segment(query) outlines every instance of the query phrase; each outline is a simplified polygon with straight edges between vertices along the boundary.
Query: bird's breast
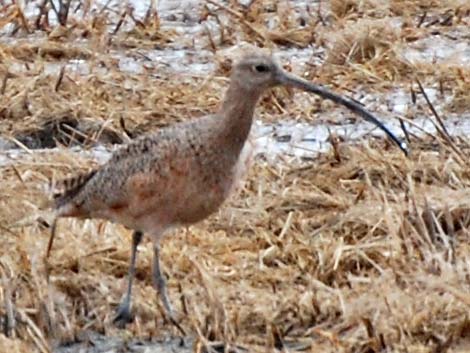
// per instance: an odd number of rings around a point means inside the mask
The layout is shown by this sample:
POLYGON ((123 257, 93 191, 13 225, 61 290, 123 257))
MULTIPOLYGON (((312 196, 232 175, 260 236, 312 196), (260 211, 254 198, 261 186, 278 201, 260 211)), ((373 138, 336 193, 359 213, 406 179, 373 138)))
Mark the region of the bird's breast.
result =
POLYGON ((253 154, 253 146, 252 142, 247 142, 241 152, 236 155, 232 155, 221 149, 214 149, 203 151, 197 159, 193 154, 175 156, 157 169, 135 174, 126 181, 126 202, 118 207, 109 208, 105 217, 139 230, 150 232, 155 229, 171 227, 177 225, 187 225, 197 223, 217 211, 230 194, 240 185, 250 165, 251 158, 253 154))
POLYGON ((215 152, 213 156, 203 163, 193 166, 195 170, 189 173, 191 176, 188 180, 189 182, 185 189, 185 195, 179 199, 178 213, 176 215, 176 221, 180 224, 191 224, 202 220, 218 210, 222 204, 241 184, 250 166, 254 149, 252 141, 247 141, 239 154, 235 156, 226 155, 223 150, 215 152))

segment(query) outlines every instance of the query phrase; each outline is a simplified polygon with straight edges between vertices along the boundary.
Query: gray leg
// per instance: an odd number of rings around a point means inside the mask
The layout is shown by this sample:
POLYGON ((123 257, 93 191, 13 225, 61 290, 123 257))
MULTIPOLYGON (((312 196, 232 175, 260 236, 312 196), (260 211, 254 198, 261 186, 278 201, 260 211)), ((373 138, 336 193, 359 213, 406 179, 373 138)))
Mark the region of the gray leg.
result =
POLYGON ((142 239, 143 235, 142 231, 134 231, 132 238, 132 246, 130 264, 128 274, 128 280, 127 291, 118 308, 114 319, 114 323, 119 327, 124 327, 128 323, 132 322, 132 315, 130 309, 131 305, 132 287, 133 281, 135 274, 135 266, 137 254, 137 248, 142 239))
POLYGON ((170 303, 167 292, 166 285, 166 281, 164 277, 161 272, 159 257, 160 252, 160 248, 158 243, 154 243, 154 250, 153 273, 153 279, 154 285, 159 294, 159 295, 164 307, 166 316, 170 321, 180 332, 183 336, 187 335, 183 329, 176 320, 174 314, 173 309, 170 303))

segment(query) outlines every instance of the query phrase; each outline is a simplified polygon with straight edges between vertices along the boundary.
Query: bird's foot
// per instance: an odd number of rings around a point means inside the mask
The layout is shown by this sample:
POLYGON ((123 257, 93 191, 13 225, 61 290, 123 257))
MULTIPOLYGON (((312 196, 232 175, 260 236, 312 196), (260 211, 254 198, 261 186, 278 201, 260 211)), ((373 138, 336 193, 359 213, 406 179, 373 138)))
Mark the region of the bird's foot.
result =
POLYGON ((173 311, 167 312, 169 311, 165 311, 165 315, 168 320, 169 321, 174 325, 184 338, 186 335, 186 333, 182 327, 179 323, 173 311))
POLYGON ((158 292, 164 308, 164 314, 167 320, 173 324, 178 330, 182 335, 183 337, 187 335, 186 334, 184 330, 180 324, 179 325, 179 321, 176 316, 173 308, 171 304, 170 303, 166 290, 166 286, 162 285, 164 286, 160 286, 158 292))
POLYGON ((134 318, 132 314, 130 309, 130 305, 128 303, 122 302, 119 306, 116 311, 116 314, 113 320, 113 323, 119 328, 125 328, 126 325, 132 322, 134 318))

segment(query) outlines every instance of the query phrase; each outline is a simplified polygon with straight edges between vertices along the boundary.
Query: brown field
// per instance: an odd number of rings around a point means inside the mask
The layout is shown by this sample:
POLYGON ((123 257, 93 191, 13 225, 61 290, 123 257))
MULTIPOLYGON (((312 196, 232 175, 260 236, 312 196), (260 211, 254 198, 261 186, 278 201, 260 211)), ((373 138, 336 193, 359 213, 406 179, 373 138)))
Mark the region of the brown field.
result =
MULTIPOLYGON (((84 352, 166 352, 150 342, 179 334, 165 319, 151 283, 150 267, 152 256, 150 244, 144 243, 139 249, 134 297, 135 322, 122 330, 112 324, 113 314, 125 287, 131 240, 130 230, 102 221, 61 220, 51 257, 46 261, 44 257, 49 234, 48 187, 50 181, 92 168, 98 162, 71 146, 88 149, 99 144, 109 146, 172 123, 215 112, 230 71, 230 48, 244 41, 279 52, 294 50, 307 54, 306 66, 284 61, 285 68, 343 94, 364 93, 380 102, 370 109, 380 116, 389 93, 399 87, 417 99, 403 118, 411 124, 417 116, 428 117, 439 127, 437 134, 409 135, 410 157, 406 157, 390 142, 378 139, 353 144, 333 138, 334 149, 317 157, 300 160, 280 156, 274 164, 258 155, 244 186, 215 216, 191 228, 175 230, 162 244, 162 258, 171 298, 190 337, 185 350, 199 352, 224 351, 281 352, 470 352, 470 146, 468 138, 449 136, 441 126, 449 115, 470 119, 470 66, 452 60, 411 62, 400 54, 408 45, 437 36, 451 40, 455 45, 470 40, 470 4, 464 0, 325 1, 317 2, 255 0, 244 6, 236 1, 201 1, 189 13, 177 11, 174 19, 151 8, 146 17, 138 18, 129 9, 85 1, 73 1, 69 12, 58 24, 48 1, 37 1, 38 12, 27 14, 19 4, 0 1, 0 145, 2 149, 17 147, 22 153, 0 152, 0 352, 79 352, 78 343, 84 352), (182 73, 146 55, 154 50, 197 51, 202 50, 211 57, 195 55, 192 61, 216 64, 209 72, 182 73), (200 28, 195 38, 180 32, 169 24, 187 20, 200 28), (417 82, 439 90, 438 100, 427 104, 417 82), (119 348, 108 349, 93 342, 92 335, 119 340, 119 348), (133 58, 142 70, 121 70, 119 54, 133 58), (308 58, 310 46, 323 49, 318 57, 308 58), (125 345, 136 340, 144 342, 138 350, 125 345)), ((293 119, 314 124, 339 121, 328 115, 332 104, 277 88, 264 97, 256 113, 263 122, 293 119)))

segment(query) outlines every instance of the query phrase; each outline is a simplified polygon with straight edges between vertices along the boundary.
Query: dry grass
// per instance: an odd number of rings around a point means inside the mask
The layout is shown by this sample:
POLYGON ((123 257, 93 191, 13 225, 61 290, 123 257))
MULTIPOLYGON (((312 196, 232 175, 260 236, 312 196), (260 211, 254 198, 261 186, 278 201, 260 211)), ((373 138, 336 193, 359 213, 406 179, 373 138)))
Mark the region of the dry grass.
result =
POLYGON ((463 0, 446 0, 442 1, 436 0, 393 0, 389 1, 371 0, 333 0, 329 2, 330 4, 330 9, 333 15, 337 18, 350 18, 367 17, 380 18, 392 16, 402 16, 406 17, 415 15, 424 12, 429 13, 433 13, 441 11, 454 11, 458 13, 465 13, 469 11, 469 5, 467 1, 463 0))
MULTIPOLYGON (((126 129, 134 136, 150 129, 184 119, 203 115, 214 111, 221 97, 213 92, 221 92, 229 67, 221 58, 215 80, 201 75, 176 74, 164 66, 146 57, 146 51, 156 46, 165 48, 194 46, 194 38, 179 36, 174 30, 161 28, 158 14, 152 13, 142 21, 133 20, 128 10, 122 12, 123 24, 116 20, 112 21, 112 12, 102 11, 69 18, 69 26, 53 26, 41 20, 37 26, 41 31, 23 37, 27 31, 31 32, 37 20, 33 18, 25 24, 15 7, 10 6, 8 19, 16 14, 15 40, 0 43, 0 73, 2 77, 0 107, 0 116, 5 122, 0 127, 0 134, 17 137, 36 135, 32 140, 39 140, 42 135, 51 135, 63 144, 78 142, 87 145, 94 143, 101 138, 105 142, 119 142, 123 140, 120 119, 125 121, 126 129), (144 69, 141 73, 120 72, 120 56, 123 52, 144 69)), ((288 2, 254 1, 247 7, 232 4, 228 7, 211 0, 201 15, 201 19, 216 19, 217 29, 204 31, 199 41, 218 56, 223 49, 242 40, 275 49, 278 45, 301 48, 315 43, 326 47, 325 64, 320 67, 310 65, 300 68, 287 64, 287 68, 303 76, 343 91, 383 92, 398 86, 407 90, 417 76, 427 86, 438 86, 446 82, 446 92, 456 101, 448 105, 449 111, 462 111, 468 99, 466 72, 458 63, 447 64, 409 63, 401 55, 407 44, 434 35, 437 30, 441 35, 455 36, 455 31, 468 27, 470 14, 464 3, 455 0, 443 2, 439 7, 427 2, 406 0, 390 2, 389 7, 400 6, 407 9, 407 14, 400 17, 387 10, 381 17, 370 14, 367 9, 379 10, 381 5, 374 1, 331 2, 330 7, 324 6, 318 13, 311 8, 300 14, 288 2), (347 5, 350 10, 335 9, 347 5), (331 19, 329 13, 336 14, 331 19)), ((321 103, 296 104, 286 92, 279 90, 262 101, 260 115, 264 118, 274 120, 290 111, 298 119, 313 121, 312 113, 322 109, 321 103)), ((466 40, 464 32, 455 40, 466 40)), ((54 145, 50 140, 47 146, 54 145)))
MULTIPOLYGON (((354 351, 389 347, 396 351, 432 351, 443 345, 456 348, 468 342, 470 296, 469 291, 470 167, 457 164, 450 155, 417 148, 412 158, 407 159, 395 150, 344 147, 340 149, 340 162, 334 154, 325 155, 313 163, 297 167, 281 163, 275 167, 258 162, 243 190, 216 216, 196 227, 175 232, 163 243, 163 260, 169 279, 170 296, 182 315, 182 324, 202 337, 250 346, 255 350, 269 344, 272 330, 278 332, 285 344, 302 343, 315 349, 354 351)), ((44 197, 40 187, 55 173, 63 175, 89 164, 72 153, 64 151, 27 158, 2 170, 4 190, 1 195, 3 228, 2 249, 9 249, 2 255, 3 301, 11 304, 17 321, 13 331, 17 339, 42 345, 73 340, 85 328, 109 334, 123 334, 109 322, 124 287, 130 244, 130 232, 120 227, 102 222, 62 221, 52 257, 47 265, 42 261, 49 232, 36 222, 28 226, 14 226, 16 220, 31 219, 44 197)), ((143 336, 172 332, 171 326, 163 323, 149 274, 152 250, 145 245, 140 248, 135 301, 136 323, 128 327, 128 334, 143 336)))
POLYGON ((452 40, 450 47, 468 39, 464 28, 468 27, 470 11, 468 3, 460 0, 438 1, 428 1, 400 0, 387 2, 371 0, 364 1, 351 0, 347 1, 331 1, 329 10, 335 19, 328 28, 317 28, 319 33, 317 42, 324 44, 327 48, 326 65, 322 67, 321 73, 314 73, 309 76, 327 82, 337 82, 337 86, 350 87, 365 82, 376 90, 387 90, 398 85, 407 85, 418 77, 429 86, 441 85, 443 81, 451 83, 448 88, 456 102, 449 105, 450 110, 457 111, 453 106, 463 106, 468 99, 468 91, 460 89, 466 82, 465 68, 461 62, 452 62, 452 58, 447 62, 408 62, 404 57, 403 53, 410 44, 439 35, 452 40), (460 77, 456 72, 461 72, 460 77))
POLYGON ((194 95, 198 88, 201 95, 209 96, 209 91, 213 92, 218 83, 201 85, 202 79, 176 78, 176 82, 151 76, 147 73, 136 75, 120 72, 117 63, 111 58, 100 60, 99 64, 106 72, 93 72, 84 76, 74 71, 73 65, 66 68, 61 76, 60 72, 51 74, 44 73, 45 62, 37 59, 27 72, 16 73, 7 80, 4 96, 1 103, 0 116, 7 121, 0 129, 3 134, 17 136, 32 135, 35 130, 38 134, 50 125, 67 124, 70 129, 60 128, 54 134, 63 142, 74 140, 87 144, 93 143, 104 137, 103 133, 109 135, 112 142, 117 142, 122 131, 119 123, 121 119, 125 121, 126 126, 131 132, 136 133, 191 117, 205 114, 214 110, 218 100, 213 99, 203 100, 194 95), (194 103, 189 105, 183 104, 188 101, 194 103), (110 135, 117 135, 114 141, 110 135))
POLYGON ((467 112, 470 105, 470 68, 452 68, 452 69, 442 73, 441 82, 447 83, 446 87, 452 85, 455 93, 453 99, 448 105, 448 109, 453 112, 462 113, 467 112))
MULTIPOLYGON (((396 352, 467 352, 470 348, 470 248, 470 147, 455 140, 453 150, 442 142, 413 139, 410 159, 383 142, 365 147, 340 146, 312 162, 299 164, 281 161, 275 166, 258 159, 244 187, 218 214, 199 225, 175 231, 163 244, 162 255, 172 301, 182 315, 182 323, 200 343, 219 340, 249 347, 249 351, 396 352)), ((326 47, 326 65, 288 68, 296 73, 343 90, 385 91, 395 86, 408 88, 415 75, 427 86, 441 86, 454 97, 447 111, 468 112, 468 70, 454 65, 409 64, 401 60, 399 49, 436 31, 448 35, 468 22, 468 5, 461 1, 369 1, 333 1, 319 13, 312 8, 300 17, 289 2, 259 0, 245 8, 234 1, 227 5, 209 0, 200 17, 215 20, 218 31, 204 31, 202 44, 217 54, 215 76, 178 74, 141 56, 140 48, 190 46, 193 38, 181 38, 173 31, 162 28, 157 12, 138 22, 128 10, 117 13, 125 22, 111 21, 112 11, 90 12, 80 17, 72 13, 63 27, 51 25, 45 18, 28 20, 16 6, 4 7, 0 24, 14 23, 12 38, 26 37, 16 42, 2 41, 0 47, 1 64, 0 135, 34 146, 116 143, 158 127, 215 111, 230 65, 219 52, 243 39, 264 47, 303 48, 315 43, 326 47), (121 72, 115 53, 124 50, 144 67, 143 72, 121 72), (401 15, 402 27, 393 27, 388 20, 401 15), (85 61, 85 74, 75 71, 85 61), (428 12, 422 24, 418 25, 423 12, 428 12)), ((44 189, 51 179, 88 169, 96 163, 65 148, 59 151, 27 154, 10 165, 1 167, 0 210, 0 351, 20 353, 34 351, 47 352, 59 344, 75 341, 86 330, 125 337, 159 337, 176 333, 164 318, 150 281, 151 248, 146 244, 140 246, 135 293, 136 321, 125 330, 117 330, 110 321, 124 288, 130 250, 130 231, 102 221, 62 220, 49 264, 43 260, 49 230, 36 216, 48 214, 40 208, 48 201, 44 189)), ((309 121, 322 104, 295 98, 284 90, 277 90, 263 98, 258 111, 263 120, 292 116, 309 121)))
POLYGON ((398 81, 412 73, 412 67, 401 58, 396 46, 400 43, 400 33, 399 29, 392 25, 389 19, 374 20, 366 19, 356 21, 353 25, 346 27, 337 33, 329 50, 326 62, 333 65, 342 66, 350 65, 354 68, 358 82, 364 77, 369 78, 373 77, 377 81, 398 81))

